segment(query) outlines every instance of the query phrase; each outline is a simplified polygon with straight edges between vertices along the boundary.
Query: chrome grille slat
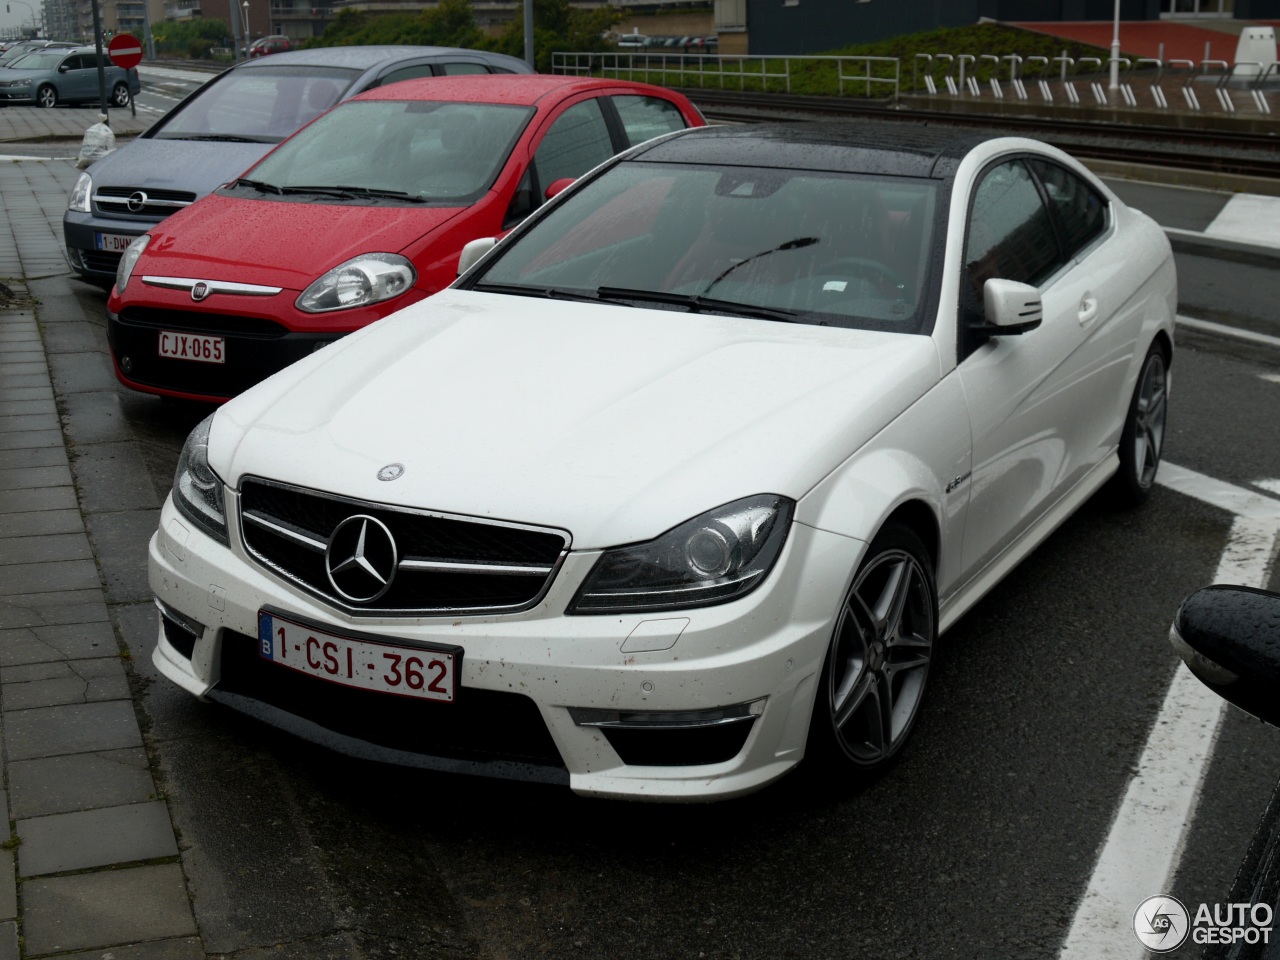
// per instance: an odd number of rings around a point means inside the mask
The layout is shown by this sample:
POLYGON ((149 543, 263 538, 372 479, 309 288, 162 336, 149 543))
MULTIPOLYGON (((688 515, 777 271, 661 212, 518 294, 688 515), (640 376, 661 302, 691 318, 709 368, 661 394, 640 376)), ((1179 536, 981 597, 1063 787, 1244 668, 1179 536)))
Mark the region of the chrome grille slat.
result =
POLYGON ((543 598, 571 545, 567 531, 372 503, 251 477, 242 481, 240 493, 241 537, 251 558, 270 572, 353 614, 406 616, 508 613, 530 608, 543 598), (358 515, 374 517, 393 533, 399 556, 393 584, 386 594, 369 603, 354 602, 337 593, 328 577, 325 555, 331 535, 346 519, 358 515))

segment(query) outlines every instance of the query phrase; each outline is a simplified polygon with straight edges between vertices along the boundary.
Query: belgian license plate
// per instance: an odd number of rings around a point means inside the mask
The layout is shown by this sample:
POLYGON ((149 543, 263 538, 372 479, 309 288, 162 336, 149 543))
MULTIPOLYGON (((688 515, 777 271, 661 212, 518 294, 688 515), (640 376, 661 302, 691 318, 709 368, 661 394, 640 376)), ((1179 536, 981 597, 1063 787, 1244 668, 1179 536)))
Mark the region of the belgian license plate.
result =
POLYGON ((406 647, 372 638, 346 636, 281 617, 265 609, 259 612, 259 654, 261 658, 308 675, 348 687, 453 704, 456 697, 456 676, 461 664, 462 648, 433 645, 426 647, 406 647))
POLYGON ((162 357, 220 364, 225 363, 225 338, 182 333, 171 331, 160 331, 158 352, 162 357))
POLYGON ((135 236, 96 232, 95 237, 96 249, 111 252, 124 252, 136 238, 135 236))

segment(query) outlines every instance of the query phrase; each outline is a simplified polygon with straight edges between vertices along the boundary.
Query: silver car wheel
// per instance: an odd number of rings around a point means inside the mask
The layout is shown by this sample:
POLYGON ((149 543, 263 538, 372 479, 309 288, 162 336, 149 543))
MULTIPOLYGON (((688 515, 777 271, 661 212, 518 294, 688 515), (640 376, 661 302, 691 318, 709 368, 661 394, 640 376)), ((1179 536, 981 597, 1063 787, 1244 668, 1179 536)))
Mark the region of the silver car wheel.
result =
POLYGON ((51 108, 57 105, 58 99, 57 91, 52 85, 45 85, 40 87, 37 93, 37 102, 39 106, 46 108, 51 108))
POLYGON ((914 723, 922 701, 936 633, 936 600, 932 581, 915 549, 909 549, 910 541, 900 537, 878 538, 857 576, 844 603, 830 646, 823 693, 832 734, 841 754, 858 767, 872 768, 889 761, 904 743, 914 723), (896 543, 876 548, 881 539, 893 539, 896 543))
POLYGON ((1134 478, 1140 487, 1148 488, 1153 484, 1160 460, 1164 437, 1167 406, 1167 379, 1163 355, 1158 351, 1153 351, 1147 358, 1140 377, 1134 413, 1133 453, 1134 478))
POLYGON ((126 84, 122 83, 117 83, 113 89, 111 100, 113 104, 118 107, 128 106, 129 101, 129 90, 126 84))

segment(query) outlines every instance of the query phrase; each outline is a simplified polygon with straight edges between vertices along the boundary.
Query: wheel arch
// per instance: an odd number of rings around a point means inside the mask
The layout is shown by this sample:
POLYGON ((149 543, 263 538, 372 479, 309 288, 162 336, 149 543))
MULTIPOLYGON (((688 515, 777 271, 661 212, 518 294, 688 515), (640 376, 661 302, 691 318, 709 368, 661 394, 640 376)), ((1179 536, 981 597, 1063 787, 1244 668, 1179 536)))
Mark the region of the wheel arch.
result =
POLYGON ((880 528, 881 530, 892 524, 898 524, 908 529, 915 534, 927 551, 930 564, 936 579, 939 567, 941 531, 937 518, 931 506, 921 499, 910 499, 898 505, 885 518, 880 528))

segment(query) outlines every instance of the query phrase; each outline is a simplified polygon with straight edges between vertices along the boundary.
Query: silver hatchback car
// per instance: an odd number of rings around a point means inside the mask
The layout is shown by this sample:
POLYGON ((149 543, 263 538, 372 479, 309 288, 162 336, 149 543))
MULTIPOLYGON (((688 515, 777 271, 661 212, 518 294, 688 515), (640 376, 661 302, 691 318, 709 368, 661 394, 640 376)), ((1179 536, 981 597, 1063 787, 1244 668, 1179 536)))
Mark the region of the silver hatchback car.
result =
POLYGON ((63 221, 68 260, 81 279, 110 288, 122 253, 130 243, 168 215, 192 203, 249 168, 277 144, 336 103, 372 88, 414 78, 482 73, 532 73, 525 61, 500 54, 460 48, 370 45, 288 51, 240 63, 207 82, 133 141, 93 164, 76 183, 63 221))

